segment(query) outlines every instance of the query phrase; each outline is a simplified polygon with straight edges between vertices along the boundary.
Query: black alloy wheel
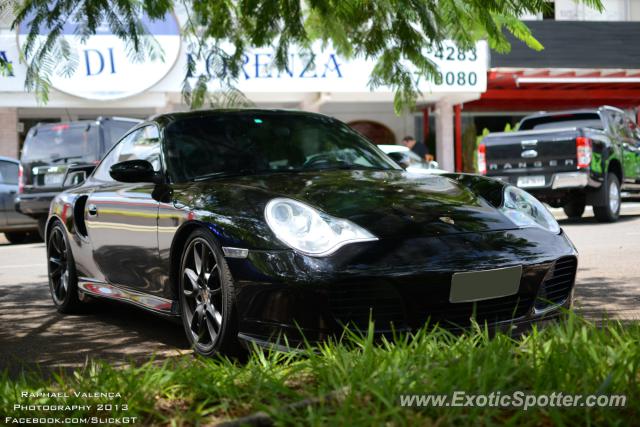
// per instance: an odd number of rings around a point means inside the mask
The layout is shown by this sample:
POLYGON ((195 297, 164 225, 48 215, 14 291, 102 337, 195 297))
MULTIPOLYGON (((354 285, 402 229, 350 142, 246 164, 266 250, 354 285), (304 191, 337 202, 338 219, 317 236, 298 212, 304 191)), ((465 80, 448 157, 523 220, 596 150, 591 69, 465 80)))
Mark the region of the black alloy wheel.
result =
POLYGON ((57 310, 62 313, 69 313, 76 312, 82 304, 79 299, 78 292, 75 265, 63 225, 59 222, 54 222, 48 235, 47 244, 48 275, 50 291, 52 298, 57 310))
POLYGON ((194 231, 188 240, 182 256, 180 271, 180 301, 181 315, 187 337, 196 352, 205 356, 209 356, 219 353, 233 356, 241 353, 237 338, 237 323, 233 309, 233 286, 230 272, 227 264, 216 243, 208 231, 203 229, 194 231))

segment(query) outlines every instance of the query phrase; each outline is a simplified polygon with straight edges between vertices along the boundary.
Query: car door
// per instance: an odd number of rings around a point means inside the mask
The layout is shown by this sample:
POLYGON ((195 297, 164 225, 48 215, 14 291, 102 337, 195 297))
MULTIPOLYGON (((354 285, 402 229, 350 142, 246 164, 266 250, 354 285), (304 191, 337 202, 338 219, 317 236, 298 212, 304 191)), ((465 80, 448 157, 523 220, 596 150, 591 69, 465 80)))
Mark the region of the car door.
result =
POLYGON ((627 119, 627 125, 630 131, 630 135, 628 151, 629 151, 627 162, 630 164, 627 167, 629 174, 625 174, 629 181, 638 182, 640 179, 640 129, 632 119, 627 119))
POLYGON ((630 182, 635 182, 637 175, 637 161, 638 153, 635 139, 634 138, 632 127, 632 123, 626 115, 622 115, 620 129, 623 152, 623 160, 624 180, 630 182))
POLYGON ((7 176, 6 176, 9 172, 10 162, 6 161, 0 159, 0 229, 4 228, 7 224, 7 220, 8 202, 11 195, 11 191, 13 191, 13 186, 9 185, 7 176))
POLYGON ((625 181, 635 181, 638 172, 637 169, 637 164, 638 148, 632 132, 629 119, 621 112, 615 111, 611 111, 611 126, 612 136, 620 145, 622 158, 621 159, 625 181))
POLYGON ((34 223, 33 219, 16 211, 15 206, 15 197, 18 189, 19 163, 12 161, 4 160, 0 159, 0 227, 18 227, 30 225, 34 223))
POLYGON ((157 274, 159 264, 157 235, 158 203, 153 196, 155 183, 126 183, 114 181, 109 174, 109 169, 113 164, 127 160, 149 160, 157 172, 161 172, 159 131, 153 124, 135 130, 123 138, 105 158, 97 168, 92 178, 96 184, 86 203, 85 213, 87 232, 93 248, 94 261, 107 282, 113 284, 151 293, 158 291, 159 285, 154 278, 157 274))

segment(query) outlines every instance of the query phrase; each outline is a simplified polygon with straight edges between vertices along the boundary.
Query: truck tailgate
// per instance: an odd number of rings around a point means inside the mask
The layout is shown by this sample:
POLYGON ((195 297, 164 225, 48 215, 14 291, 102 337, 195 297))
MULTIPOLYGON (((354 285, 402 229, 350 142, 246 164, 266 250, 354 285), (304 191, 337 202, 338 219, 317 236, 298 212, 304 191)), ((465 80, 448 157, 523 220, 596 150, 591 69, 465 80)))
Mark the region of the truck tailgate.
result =
POLYGON ((514 177, 519 176, 535 176, 536 179, 529 180, 525 179, 521 182, 530 182, 522 187, 545 187, 551 185, 551 178, 554 173, 577 171, 576 150, 576 138, 582 134, 579 129, 573 128, 567 129, 554 129, 539 131, 530 131, 494 134, 488 135, 484 141, 486 148, 487 176, 493 176, 514 177))

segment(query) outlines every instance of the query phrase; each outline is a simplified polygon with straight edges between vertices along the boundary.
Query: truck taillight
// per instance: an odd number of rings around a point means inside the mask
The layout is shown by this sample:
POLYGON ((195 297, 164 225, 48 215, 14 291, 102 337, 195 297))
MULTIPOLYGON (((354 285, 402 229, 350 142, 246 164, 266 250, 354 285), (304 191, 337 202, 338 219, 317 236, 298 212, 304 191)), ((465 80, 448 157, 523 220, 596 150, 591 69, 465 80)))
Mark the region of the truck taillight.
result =
POLYGON ((24 192, 24 185, 25 187, 24 180, 24 173, 22 165, 20 163, 18 171, 18 193, 20 194, 24 192))
POLYGON ((477 161, 478 173, 484 175, 486 175, 487 171, 486 156, 486 145, 484 144, 480 144, 477 151, 477 161))
POLYGON ((585 137, 577 137, 576 140, 577 168, 582 169, 587 168, 590 166, 592 155, 592 139, 585 137))

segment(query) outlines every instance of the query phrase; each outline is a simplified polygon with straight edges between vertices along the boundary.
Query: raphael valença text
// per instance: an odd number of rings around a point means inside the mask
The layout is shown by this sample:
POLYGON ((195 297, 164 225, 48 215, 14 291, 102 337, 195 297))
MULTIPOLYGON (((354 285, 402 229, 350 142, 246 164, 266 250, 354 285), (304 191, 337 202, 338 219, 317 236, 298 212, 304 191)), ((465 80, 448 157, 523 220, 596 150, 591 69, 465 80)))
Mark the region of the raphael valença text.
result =
POLYGON ((77 391, 67 392, 59 391, 55 392, 49 391, 39 391, 37 392, 21 391, 21 397, 26 398, 52 398, 65 399, 71 397, 89 399, 117 399, 122 397, 120 392, 89 392, 77 391))

